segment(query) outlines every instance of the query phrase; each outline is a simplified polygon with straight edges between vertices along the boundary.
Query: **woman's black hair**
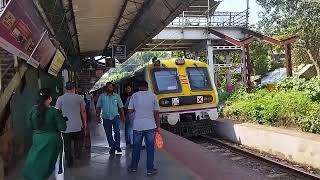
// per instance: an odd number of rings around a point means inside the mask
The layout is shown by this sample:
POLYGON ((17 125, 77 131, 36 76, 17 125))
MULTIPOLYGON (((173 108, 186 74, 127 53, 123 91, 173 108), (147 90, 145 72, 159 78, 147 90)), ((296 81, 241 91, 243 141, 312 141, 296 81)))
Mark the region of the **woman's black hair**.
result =
POLYGON ((37 129, 40 129, 45 123, 45 115, 47 111, 48 107, 45 104, 46 100, 47 100, 51 97, 51 93, 50 89, 46 88, 44 88, 40 90, 38 95, 39 95, 37 110, 37 129))

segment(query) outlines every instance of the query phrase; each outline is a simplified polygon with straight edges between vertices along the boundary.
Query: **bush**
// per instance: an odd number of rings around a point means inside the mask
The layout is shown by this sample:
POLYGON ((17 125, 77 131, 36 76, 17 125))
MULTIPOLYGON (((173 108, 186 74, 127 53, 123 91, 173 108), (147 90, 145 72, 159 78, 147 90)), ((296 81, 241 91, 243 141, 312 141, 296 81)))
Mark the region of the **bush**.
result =
POLYGON ((226 103, 226 104, 223 110, 223 115, 230 118, 245 121, 275 126, 281 126, 297 128, 307 132, 320 133, 320 107, 318 102, 311 101, 310 96, 306 96, 300 87, 302 86, 300 83, 294 85, 289 81, 283 88, 287 90, 280 90, 276 92, 269 92, 266 90, 259 90, 253 93, 247 93, 241 90, 233 94, 226 103), (298 87, 300 88, 292 88, 294 87, 298 87))
POLYGON ((320 133, 320 111, 319 104, 315 104, 306 114, 306 115, 299 117, 297 123, 302 130, 306 132, 315 133, 320 133))
POLYGON ((295 90, 302 91, 304 90, 306 86, 306 82, 305 79, 293 78, 287 78, 285 79, 278 84, 278 88, 282 90, 295 90))
POLYGON ((295 90, 303 92, 305 95, 309 96, 312 101, 316 102, 320 102, 320 78, 314 78, 308 81, 304 80, 306 79, 290 78, 288 78, 278 84, 279 89, 282 90, 288 91, 289 90, 295 90))
POLYGON ((306 83, 305 91, 307 95, 311 98, 311 100, 316 102, 320 102, 320 78, 314 78, 312 79, 306 83))

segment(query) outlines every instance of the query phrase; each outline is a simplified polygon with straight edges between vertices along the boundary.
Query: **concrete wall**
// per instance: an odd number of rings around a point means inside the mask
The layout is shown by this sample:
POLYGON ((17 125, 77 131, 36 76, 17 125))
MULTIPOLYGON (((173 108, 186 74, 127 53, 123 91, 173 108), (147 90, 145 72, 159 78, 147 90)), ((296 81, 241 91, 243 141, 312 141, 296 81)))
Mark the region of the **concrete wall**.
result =
POLYGON ((0 161, 0 180, 2 180, 1 177, 4 172, 3 168, 14 167, 15 163, 27 152, 31 143, 31 139, 32 133, 31 129, 27 128, 26 124, 26 120, 27 114, 31 107, 36 104, 37 96, 39 90, 38 81, 39 76, 41 83, 41 87, 46 87, 52 89, 54 104, 58 96, 62 93, 63 89, 62 85, 62 81, 60 77, 55 77, 51 76, 46 73, 33 68, 29 68, 26 73, 24 78, 14 94, 13 95, 10 101, 10 108, 11 114, 10 118, 6 122, 5 129, 5 133, 0 136, 0 158, 3 157, 0 161))
POLYGON ((315 168, 320 168, 320 135, 306 133, 295 131, 279 128, 268 127, 246 123, 241 123, 229 120, 223 119, 218 119, 216 123, 215 130, 217 136, 230 141, 248 146, 277 156, 281 158, 307 165, 311 166, 315 168))

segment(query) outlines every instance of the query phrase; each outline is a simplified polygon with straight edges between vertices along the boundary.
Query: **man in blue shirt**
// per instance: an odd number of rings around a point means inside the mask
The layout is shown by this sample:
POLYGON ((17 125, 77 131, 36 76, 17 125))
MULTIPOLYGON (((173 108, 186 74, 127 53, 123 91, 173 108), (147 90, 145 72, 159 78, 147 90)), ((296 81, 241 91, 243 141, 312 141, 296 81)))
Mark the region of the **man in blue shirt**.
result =
POLYGON ((100 124, 101 120, 100 116, 102 110, 102 114, 103 124, 107 138, 108 143, 111 149, 109 150, 110 154, 115 154, 115 150, 117 153, 121 153, 122 151, 120 147, 120 119, 125 122, 125 118, 123 108, 123 104, 119 95, 115 93, 114 92, 114 85, 110 82, 109 81, 106 85, 106 92, 100 95, 97 102, 97 118, 100 124), (112 128, 114 132, 114 136, 113 138, 112 132, 112 128))

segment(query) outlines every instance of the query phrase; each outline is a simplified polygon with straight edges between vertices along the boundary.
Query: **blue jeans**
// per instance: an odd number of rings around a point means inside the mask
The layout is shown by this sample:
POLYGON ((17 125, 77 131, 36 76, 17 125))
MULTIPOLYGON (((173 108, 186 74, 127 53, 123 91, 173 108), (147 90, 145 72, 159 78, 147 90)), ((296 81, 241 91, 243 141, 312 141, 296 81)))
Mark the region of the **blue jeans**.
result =
POLYGON ((116 150, 120 149, 120 120, 119 116, 116 116, 115 118, 111 120, 109 119, 103 119, 103 124, 104 128, 107 138, 108 143, 111 149, 112 150, 116 150), (112 129, 113 129, 114 134, 114 138, 112 134, 112 129))
POLYGON ((132 159, 131 168, 136 169, 137 169, 140 158, 140 155, 143 137, 145 137, 146 148, 147 154, 147 171, 150 171, 154 169, 154 153, 155 149, 154 147, 155 133, 155 129, 149 129, 151 130, 138 131, 134 130, 133 133, 133 144, 132 159))

